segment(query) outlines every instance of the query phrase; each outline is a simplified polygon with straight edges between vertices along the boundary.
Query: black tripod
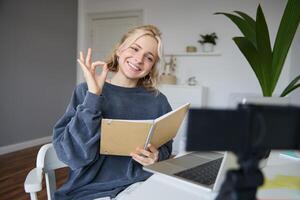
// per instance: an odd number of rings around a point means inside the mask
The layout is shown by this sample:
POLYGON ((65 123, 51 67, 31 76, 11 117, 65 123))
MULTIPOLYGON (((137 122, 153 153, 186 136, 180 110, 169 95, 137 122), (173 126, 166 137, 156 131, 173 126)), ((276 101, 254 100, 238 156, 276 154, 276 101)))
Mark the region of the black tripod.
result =
POLYGON ((261 171, 258 166, 259 162, 264 156, 265 152, 247 152, 242 153, 234 153, 237 155, 240 168, 236 170, 229 170, 226 175, 226 178, 222 185, 216 200, 255 200, 256 196, 257 188, 263 184, 264 177, 261 171))

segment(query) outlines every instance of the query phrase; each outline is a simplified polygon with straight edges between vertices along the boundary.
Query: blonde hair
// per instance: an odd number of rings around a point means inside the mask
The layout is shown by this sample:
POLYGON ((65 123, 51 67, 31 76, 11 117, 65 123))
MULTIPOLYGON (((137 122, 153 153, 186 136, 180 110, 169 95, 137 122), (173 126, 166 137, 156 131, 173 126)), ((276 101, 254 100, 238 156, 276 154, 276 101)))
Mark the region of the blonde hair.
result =
POLYGON ((158 44, 157 51, 157 58, 154 63, 150 72, 144 77, 139 80, 137 84, 139 86, 143 86, 145 89, 150 90, 156 90, 158 84, 159 76, 158 64, 161 59, 162 59, 163 53, 163 48, 161 38, 161 33, 157 27, 152 25, 146 25, 142 26, 136 27, 127 32, 121 39, 119 43, 118 43, 109 57, 106 61, 108 65, 109 70, 113 72, 117 72, 119 70, 119 66, 117 53, 119 50, 123 50, 127 49, 131 45, 138 39, 143 36, 147 35, 152 37, 156 40, 158 44))

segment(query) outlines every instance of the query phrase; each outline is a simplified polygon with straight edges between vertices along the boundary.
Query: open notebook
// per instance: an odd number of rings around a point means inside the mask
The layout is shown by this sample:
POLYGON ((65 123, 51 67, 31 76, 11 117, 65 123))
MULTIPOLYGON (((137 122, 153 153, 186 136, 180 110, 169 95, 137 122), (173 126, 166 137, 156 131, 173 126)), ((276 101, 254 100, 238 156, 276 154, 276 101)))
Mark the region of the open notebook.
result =
POLYGON ((188 111, 190 105, 191 104, 187 103, 170 112, 169 112, 158 118, 151 120, 130 120, 108 119, 102 119, 101 126, 100 155, 101 154, 117 155, 128 156, 132 152, 134 152, 137 147, 143 147, 146 149, 147 145, 150 143, 157 148, 174 138, 176 135, 184 118, 188 111))

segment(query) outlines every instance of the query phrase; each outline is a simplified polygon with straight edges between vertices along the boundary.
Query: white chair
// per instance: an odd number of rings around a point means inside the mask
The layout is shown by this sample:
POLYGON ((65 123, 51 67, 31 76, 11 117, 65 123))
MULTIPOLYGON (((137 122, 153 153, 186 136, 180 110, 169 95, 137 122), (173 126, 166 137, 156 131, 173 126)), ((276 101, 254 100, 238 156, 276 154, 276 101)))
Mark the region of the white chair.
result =
POLYGON ((47 196, 48 200, 51 200, 51 198, 56 189, 56 183, 55 172, 54 170, 68 166, 62 162, 58 159, 55 151, 52 144, 50 143, 51 144, 46 144, 41 147, 39 151, 37 156, 36 167, 29 172, 27 176, 24 184, 24 188, 26 193, 30 193, 30 196, 31 200, 37 200, 37 192, 41 191, 42 189, 42 183, 43 175, 45 175, 45 180, 47 192, 47 196))

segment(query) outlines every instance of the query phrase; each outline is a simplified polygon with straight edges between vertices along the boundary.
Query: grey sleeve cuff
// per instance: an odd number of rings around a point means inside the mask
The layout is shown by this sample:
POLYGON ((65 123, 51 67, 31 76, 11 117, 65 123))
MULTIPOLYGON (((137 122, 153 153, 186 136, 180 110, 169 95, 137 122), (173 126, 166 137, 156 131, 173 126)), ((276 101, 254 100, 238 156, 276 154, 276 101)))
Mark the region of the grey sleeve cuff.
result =
POLYGON ((105 96, 100 95, 100 96, 89 92, 87 91, 83 104, 83 106, 91 110, 92 111, 97 112, 101 111, 104 103, 105 98, 103 97, 105 96))

